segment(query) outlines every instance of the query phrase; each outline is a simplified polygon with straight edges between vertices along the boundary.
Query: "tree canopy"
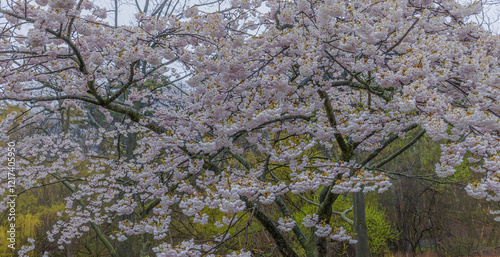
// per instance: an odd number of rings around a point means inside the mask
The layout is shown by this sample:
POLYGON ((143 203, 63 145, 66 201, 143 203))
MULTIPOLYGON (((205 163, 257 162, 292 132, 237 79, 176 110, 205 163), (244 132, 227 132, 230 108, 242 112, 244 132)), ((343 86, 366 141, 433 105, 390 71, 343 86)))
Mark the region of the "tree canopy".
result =
MULTIPOLYGON (((438 177, 449 177, 465 162, 476 175, 465 188, 471 197, 500 201, 500 133, 500 38, 470 21, 469 17, 481 11, 480 4, 463 5, 451 0, 419 0, 397 1, 361 0, 340 1, 330 0, 236 0, 189 6, 179 15, 137 12, 135 25, 113 25, 106 20, 106 9, 89 0, 7 1, 0 11, 3 15, 0 45, 0 100, 5 106, 0 128, 2 143, 16 142, 16 194, 60 183, 67 189, 66 206, 47 235, 63 249, 85 234, 94 233, 111 256, 118 256, 116 244, 133 237, 141 237, 142 246, 160 256, 196 256, 223 254, 248 257, 257 245, 253 229, 265 229, 282 256, 328 256, 333 241, 356 243, 356 238, 332 220, 332 206, 341 195, 354 192, 385 191, 391 185, 383 167, 426 137, 441 144, 441 157, 434 167, 438 177), (183 220, 199 232, 173 238, 170 234, 183 220), (291 210, 292 205, 307 206, 301 220, 291 210), (244 238, 239 247, 225 247, 233 238, 244 238)), ((8 172, 2 172, 0 192, 4 196, 0 211, 7 211, 9 198, 8 172)), ((0 157, 6 163, 9 149, 5 146, 0 157)))

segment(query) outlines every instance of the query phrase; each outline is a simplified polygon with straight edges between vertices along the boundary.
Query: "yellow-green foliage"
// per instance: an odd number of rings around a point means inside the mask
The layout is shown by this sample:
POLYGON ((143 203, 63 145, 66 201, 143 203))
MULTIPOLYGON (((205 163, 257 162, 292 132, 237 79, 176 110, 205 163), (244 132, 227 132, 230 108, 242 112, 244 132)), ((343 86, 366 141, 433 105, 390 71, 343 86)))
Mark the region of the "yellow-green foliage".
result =
MULTIPOLYGON (((390 224, 387 220, 386 210, 378 205, 377 195, 371 196, 367 194, 366 199, 367 205, 365 210, 366 214, 366 219, 369 244, 370 250, 373 256, 382 256, 389 252, 389 247, 388 242, 395 240, 398 237, 392 233, 392 229, 390 224)), ((333 205, 333 209, 338 212, 342 212, 348 209, 352 206, 352 202, 350 198, 346 197, 339 197, 333 205)), ((336 214, 333 218, 334 223, 345 228, 351 235, 353 230, 351 225, 341 217, 341 215, 336 214)), ((347 218, 353 219, 353 212, 351 211, 346 214, 347 218)))
POLYGON ((393 241, 397 238, 396 234, 392 233, 392 229, 390 224, 387 220, 386 210, 376 206, 377 205, 370 204, 366 209, 366 215, 368 232, 368 236, 370 248, 373 256, 383 256, 389 252, 389 247, 388 242, 393 241))
MULTIPOLYGON (((38 204, 38 198, 34 193, 29 192, 19 195, 16 199, 16 213, 15 217, 16 243, 15 247, 17 252, 23 245, 29 244, 27 239, 32 238, 36 239, 38 236, 46 234, 41 229, 42 224, 50 223, 59 211, 63 211, 65 206, 63 202, 49 206, 42 205, 38 204)), ((8 242, 6 232, 11 223, 7 218, 3 218, 0 227, 0 243, 0 257, 7 257, 14 256, 13 251, 4 244, 4 242, 8 242)))
MULTIPOLYGON (((366 218, 368 233, 369 244, 370 250, 373 256, 383 256, 389 252, 389 245, 388 243, 397 239, 397 235, 393 233, 391 225, 387 219, 386 210, 379 206, 377 199, 378 195, 372 194, 366 197, 367 204, 366 209, 366 218)), ((312 205, 303 205, 300 212, 298 211, 291 216, 296 220, 303 231, 312 233, 315 229, 303 227, 301 223, 306 214, 313 214, 317 212, 317 207, 312 205)), ((341 196, 334 202, 333 209, 337 212, 342 212, 352 207, 352 200, 346 196, 341 196)), ((353 235, 352 225, 342 218, 340 214, 335 214, 332 218, 332 226, 337 227, 341 226, 352 235, 353 235)), ((353 218, 353 212, 349 211, 345 215, 352 220, 353 218)), ((299 242, 292 241, 297 247, 299 242)))

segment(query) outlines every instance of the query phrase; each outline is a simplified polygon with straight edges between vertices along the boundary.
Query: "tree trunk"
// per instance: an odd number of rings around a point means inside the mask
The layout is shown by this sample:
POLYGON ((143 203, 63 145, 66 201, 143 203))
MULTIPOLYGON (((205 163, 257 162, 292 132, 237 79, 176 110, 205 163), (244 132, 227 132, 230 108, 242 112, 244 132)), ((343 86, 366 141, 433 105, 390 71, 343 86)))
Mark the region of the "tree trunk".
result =
MULTIPOLYGON (((118 252, 119 256, 137 256, 137 249, 135 253, 133 247, 133 242, 136 238, 131 237, 126 240, 118 243, 118 252)), ((137 133, 127 135, 125 142, 125 154, 127 159, 129 160, 133 159, 133 151, 135 150, 137 142, 137 133)), ((135 220, 135 213, 130 213, 132 214, 118 216, 118 221, 123 221, 128 220, 132 222, 135 220)), ((142 245, 140 251, 141 251, 140 256, 142 257, 142 245)), ((120 197, 123 197, 123 193, 120 193, 120 197)))
POLYGON ((74 257, 74 256, 73 252, 71 248, 73 248, 69 245, 68 244, 65 248, 66 253, 66 257, 74 257))
POLYGON ((356 257, 370 257, 370 252, 368 244, 367 227, 366 222, 364 193, 362 191, 353 193, 353 197, 354 225, 354 231, 356 235, 355 238, 357 242, 355 246, 356 257))
POLYGON ((147 234, 143 234, 141 235, 140 236, 140 257, 149 257, 149 253, 150 243, 148 239, 148 235, 147 234))
MULTIPOLYGON (((118 242, 117 252, 119 257, 126 256, 135 256, 133 253, 133 247, 134 236, 130 236, 127 240, 118 242)), ((133 214, 128 214, 130 215, 124 215, 118 216, 118 221, 122 221, 127 220, 133 221, 133 214)))

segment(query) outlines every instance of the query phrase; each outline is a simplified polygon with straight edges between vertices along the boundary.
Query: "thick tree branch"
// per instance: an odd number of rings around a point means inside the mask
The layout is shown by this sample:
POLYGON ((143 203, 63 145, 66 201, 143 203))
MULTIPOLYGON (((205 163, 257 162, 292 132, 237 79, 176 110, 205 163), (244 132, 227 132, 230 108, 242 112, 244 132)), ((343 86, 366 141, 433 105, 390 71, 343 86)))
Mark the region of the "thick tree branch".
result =
MULTIPOLYGON (((112 244, 108 241, 106 237, 95 223, 91 221, 90 223, 92 228, 96 233, 99 239, 101 240, 108 250, 109 254, 114 257, 118 257, 117 253, 112 244)), ((55 178, 61 181, 63 185, 67 188, 73 193, 77 192, 76 191, 67 180, 63 179, 62 179, 58 176, 54 174, 52 174, 55 178)), ((86 206, 81 199, 77 199, 77 202, 81 205, 84 210, 86 206)))
MULTIPOLYGON (((331 185, 323 188, 320 195, 320 205, 318 211, 318 221, 322 222, 329 224, 331 219, 333 202, 335 202, 339 195, 331 192, 333 186, 340 177, 340 175, 338 175, 333 181, 331 185)), ((319 237, 317 243, 317 247, 319 256, 327 256, 328 251, 327 248, 327 239, 324 237, 319 237)), ((341 162, 348 162, 352 156, 352 150, 350 149, 346 152, 342 152, 340 159, 341 162)))
POLYGON ((99 103, 94 99, 90 97, 86 96, 69 95, 65 95, 63 96, 56 96, 42 97, 44 96, 38 97, 19 98, 11 97, 0 97, 0 101, 3 100, 8 100, 24 102, 44 102, 48 101, 69 100, 79 100, 95 104, 99 103))
POLYGON ((277 227, 274 223, 272 219, 265 214, 258 206, 244 198, 247 208, 253 209, 255 211, 254 215, 261 224, 265 228, 273 238, 281 254, 286 257, 298 257, 297 253, 293 249, 286 239, 281 231, 277 227))
MULTIPOLYGON (((294 227, 292 230, 296 236, 300 243, 303 248, 306 249, 308 244, 306 236, 297 224, 296 223, 294 227)), ((292 218, 291 212, 290 211, 283 200, 280 196, 276 196, 276 198, 275 202, 278 206, 283 216, 292 218)), ((234 154, 230 152, 230 154, 240 162, 247 170, 251 170, 251 164, 250 164, 242 157, 240 155, 234 154)), ((266 168, 267 170, 267 166, 266 164, 266 168)))
MULTIPOLYGON (((325 111, 331 127, 335 129, 336 129, 337 124, 332 106, 331 101, 328 95, 325 91, 319 90, 318 89, 318 93, 323 100, 324 101, 324 105, 325 111)), ((340 133, 336 132, 334 135, 339 146, 342 151, 343 154, 349 152, 350 152, 350 147, 345 141, 343 137, 340 133)))
POLYGON ((335 211, 331 211, 336 214, 341 215, 342 218, 347 222, 352 225, 354 224, 354 221, 346 216, 346 214, 350 211, 352 211, 354 206, 351 206, 351 207, 342 212, 335 211))
MULTIPOLYGON (((385 142, 383 142, 381 146, 374 151, 359 164, 363 167, 381 153, 382 150, 384 149, 397 139, 400 137, 396 134, 392 134, 385 142)), ((402 132, 408 132, 412 130, 418 126, 415 124, 412 125, 402 130, 402 132)))
POLYGON ((417 134, 410 142, 401 148, 397 151, 392 154, 378 163, 371 167, 372 168, 376 169, 381 167, 395 158, 401 154, 405 151, 410 147, 416 143, 426 132, 427 131, 423 130, 417 134))

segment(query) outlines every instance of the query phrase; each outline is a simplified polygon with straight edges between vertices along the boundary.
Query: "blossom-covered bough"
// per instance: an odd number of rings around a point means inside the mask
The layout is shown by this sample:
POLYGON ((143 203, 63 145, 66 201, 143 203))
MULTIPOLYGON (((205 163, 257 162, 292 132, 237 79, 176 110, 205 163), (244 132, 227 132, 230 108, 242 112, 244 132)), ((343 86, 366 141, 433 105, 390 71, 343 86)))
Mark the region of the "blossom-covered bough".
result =
MULTIPOLYGON (((0 46, 0 100, 9 105, 18 104, 25 112, 8 114, 1 122, 2 141, 7 142, 30 128, 34 135, 16 140, 19 168, 17 193, 58 183, 63 184, 70 192, 65 211, 48 235, 62 248, 92 229, 112 256, 117 256, 116 243, 138 234, 158 256, 199 256, 213 254, 250 256, 255 244, 254 226, 258 224, 266 230, 282 256, 328 256, 328 246, 332 240, 356 243, 345 230, 332 222, 332 205, 340 195, 350 192, 385 191, 390 185, 381 168, 425 136, 442 143, 442 154, 435 173, 442 177, 450 176, 465 159, 482 178, 469 184, 466 189, 472 197, 499 200, 500 135, 499 38, 466 20, 479 11, 477 5, 463 6, 452 0, 373 1, 369 0, 268 1, 248 0, 221 2, 217 11, 188 8, 182 16, 151 17, 139 12, 136 26, 110 26, 105 21, 105 10, 88 0, 38 0, 34 1, 9 1, 0 11, 4 16, 0 46), (179 216, 189 217, 189 221, 221 232, 202 238, 171 239, 169 229, 179 216), (244 234, 245 242, 239 252, 227 251, 223 243, 244 234), (289 199, 296 199, 294 205, 311 205, 315 211, 302 216, 294 213, 289 199), (392 145, 406 136, 411 138, 401 149, 392 145), (116 231, 102 231, 108 224, 115 224, 116 231), (277 213, 267 205, 276 205, 277 213)), ((2 180, 0 191, 8 202, 7 183, 2 180)))

